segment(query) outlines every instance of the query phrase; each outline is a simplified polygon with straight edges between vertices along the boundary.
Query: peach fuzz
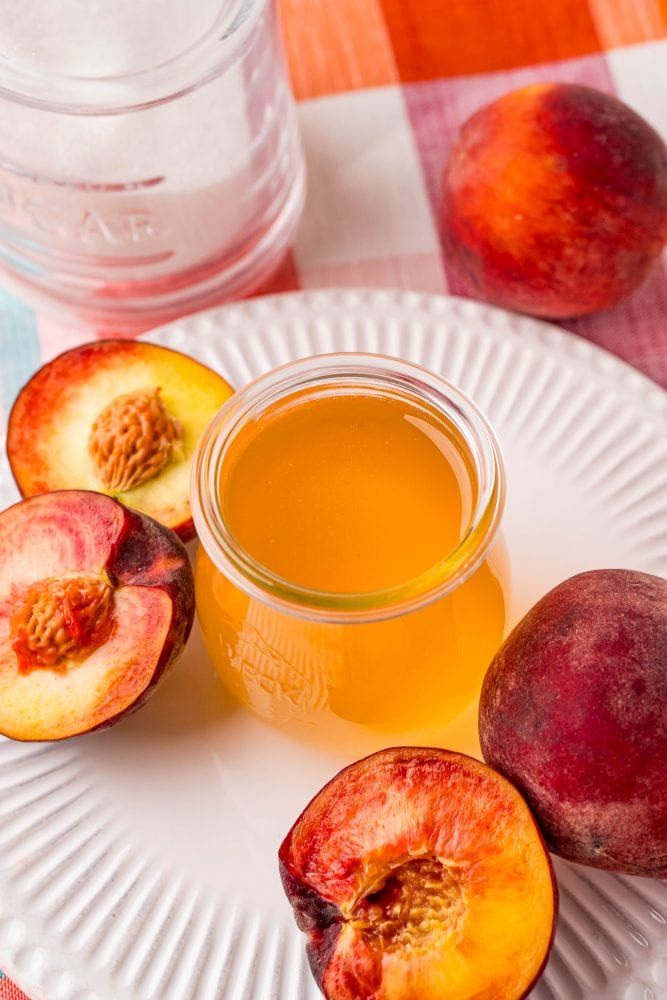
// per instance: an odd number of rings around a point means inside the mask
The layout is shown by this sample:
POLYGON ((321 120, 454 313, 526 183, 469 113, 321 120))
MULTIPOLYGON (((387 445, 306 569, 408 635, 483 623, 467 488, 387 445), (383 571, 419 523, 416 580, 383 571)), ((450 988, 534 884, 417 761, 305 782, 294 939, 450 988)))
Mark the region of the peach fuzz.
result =
POLYGON ((317 794, 293 826, 279 849, 281 879, 300 928, 306 933, 308 958, 316 980, 328 1000, 420 1000, 487 998, 491 1000, 514 1000, 526 996, 543 969, 553 939, 557 897, 551 862, 539 832, 521 796, 509 783, 481 762, 448 750, 404 747, 381 751, 344 769, 317 794))
POLYGON ((561 583, 539 601, 509 635, 491 663, 482 688, 479 715, 480 741, 485 760, 512 781, 526 798, 552 851, 585 865, 636 875, 667 878, 667 580, 630 570, 612 569, 581 573, 561 583))
POLYGON ((629 296, 645 278, 657 260, 667 240, 667 149, 661 137, 638 115, 614 97, 591 88, 573 84, 551 83, 528 86, 507 94, 479 110, 461 127, 444 172, 441 208, 442 236, 447 258, 470 294, 504 307, 548 318, 572 317, 612 306, 629 296))

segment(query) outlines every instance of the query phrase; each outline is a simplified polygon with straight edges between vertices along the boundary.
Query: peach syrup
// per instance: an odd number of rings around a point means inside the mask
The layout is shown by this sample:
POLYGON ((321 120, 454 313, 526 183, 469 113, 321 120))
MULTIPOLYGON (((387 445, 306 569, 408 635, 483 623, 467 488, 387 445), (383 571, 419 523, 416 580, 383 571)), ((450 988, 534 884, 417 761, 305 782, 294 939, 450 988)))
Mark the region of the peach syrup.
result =
POLYGON ((482 417, 457 390, 414 366, 374 356, 333 355, 294 364, 259 380, 230 401, 206 433, 197 464, 206 489, 195 487, 195 521, 202 541, 197 560, 197 609, 208 651, 225 684, 237 699, 261 716, 301 734, 328 735, 344 742, 363 726, 386 736, 433 739, 478 693, 483 673, 502 637, 506 611, 501 560, 489 552, 502 504, 501 468, 496 446, 482 417), (454 393, 454 404, 444 405, 444 395, 454 393), (478 437, 484 438, 480 462, 478 437))

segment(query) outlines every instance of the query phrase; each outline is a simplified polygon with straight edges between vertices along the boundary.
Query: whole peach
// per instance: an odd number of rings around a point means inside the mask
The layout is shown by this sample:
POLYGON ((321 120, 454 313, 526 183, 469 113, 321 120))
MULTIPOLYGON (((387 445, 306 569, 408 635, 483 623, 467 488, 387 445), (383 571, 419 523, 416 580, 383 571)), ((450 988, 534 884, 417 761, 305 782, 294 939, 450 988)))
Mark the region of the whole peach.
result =
POLYGON ((667 580, 630 570, 594 570, 569 578, 544 596, 512 631, 492 661, 482 686, 479 720, 480 742, 485 760, 511 780, 527 800, 551 850, 571 860, 596 867, 638 875, 667 878, 667 580))
POLYGON ((667 149, 661 137, 638 115, 614 97, 586 86, 553 83, 528 86, 507 94, 479 110, 462 126, 445 170, 442 200, 442 236, 448 259, 470 293, 507 308, 549 318, 566 318, 613 306, 631 294, 645 278, 659 256, 667 239, 667 149))

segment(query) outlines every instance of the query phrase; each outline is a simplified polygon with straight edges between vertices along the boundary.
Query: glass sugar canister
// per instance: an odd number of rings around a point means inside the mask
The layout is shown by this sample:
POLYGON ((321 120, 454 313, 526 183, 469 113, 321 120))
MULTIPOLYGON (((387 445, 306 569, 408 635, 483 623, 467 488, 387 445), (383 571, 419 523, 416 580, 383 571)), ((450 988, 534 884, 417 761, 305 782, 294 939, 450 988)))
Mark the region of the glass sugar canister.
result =
POLYGON ((288 81, 275 0, 141 0, 60 0, 25 0, 4 11, 0 28, 0 269, 23 294, 41 297, 94 319, 147 324, 248 292, 268 276, 284 255, 304 201, 304 169, 294 104, 288 81))

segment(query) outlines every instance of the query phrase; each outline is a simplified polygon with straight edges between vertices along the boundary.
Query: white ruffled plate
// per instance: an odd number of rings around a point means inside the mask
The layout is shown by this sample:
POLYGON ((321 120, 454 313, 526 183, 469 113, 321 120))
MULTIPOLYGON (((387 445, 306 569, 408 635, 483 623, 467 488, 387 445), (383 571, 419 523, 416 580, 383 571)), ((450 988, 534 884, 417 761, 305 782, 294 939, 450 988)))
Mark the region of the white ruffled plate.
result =
MULTIPOLYGON (((0 965, 36 1000, 316 1000, 319 994, 307 969, 304 946, 278 882, 276 852, 281 839, 311 795, 349 759, 297 745, 230 703, 211 669, 196 629, 184 657, 146 708, 108 732, 51 745, 0 741, 0 965)), ((301 356, 336 351, 369 351, 407 358, 446 375, 469 393, 492 419, 505 454, 509 485, 505 530, 513 569, 513 621, 553 584, 575 572, 595 567, 623 566, 667 576, 667 394, 619 360, 558 329, 468 301, 400 292, 358 290, 304 293, 255 300, 183 319, 146 337, 189 353, 217 369, 237 387, 269 368, 301 356)), ((658 1000, 667 996, 667 883, 612 875, 555 861, 562 899, 556 946, 533 1000, 658 1000)), ((5 477, 0 488, 3 507, 18 498, 5 477)))

